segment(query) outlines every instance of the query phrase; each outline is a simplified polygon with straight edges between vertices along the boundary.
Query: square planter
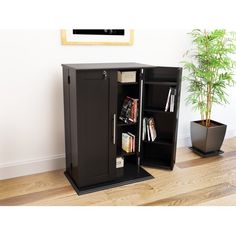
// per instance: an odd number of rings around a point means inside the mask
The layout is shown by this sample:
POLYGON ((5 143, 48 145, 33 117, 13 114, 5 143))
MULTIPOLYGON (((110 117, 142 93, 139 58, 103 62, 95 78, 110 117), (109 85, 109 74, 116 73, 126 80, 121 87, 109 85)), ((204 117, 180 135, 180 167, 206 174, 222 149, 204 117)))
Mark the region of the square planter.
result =
POLYGON ((206 154, 211 152, 215 152, 219 151, 221 147, 224 140, 225 135, 227 126, 218 122, 211 120, 212 125, 211 127, 207 127, 202 125, 200 120, 198 121, 192 121, 191 124, 191 134, 192 146, 193 148, 201 151, 201 152, 206 154))

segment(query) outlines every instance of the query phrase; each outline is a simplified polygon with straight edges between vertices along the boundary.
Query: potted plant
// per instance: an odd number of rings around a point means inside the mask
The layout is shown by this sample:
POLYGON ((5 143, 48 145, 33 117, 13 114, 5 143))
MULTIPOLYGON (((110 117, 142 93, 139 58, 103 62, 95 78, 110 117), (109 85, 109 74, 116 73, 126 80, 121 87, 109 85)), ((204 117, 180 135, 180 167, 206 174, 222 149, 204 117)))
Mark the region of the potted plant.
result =
POLYGON ((188 71, 188 75, 183 78, 188 81, 188 92, 187 103, 192 104, 193 108, 199 111, 201 116, 201 120, 191 122, 191 132, 192 148, 204 156, 217 153, 219 152, 225 136, 227 125, 211 120, 212 108, 214 104, 228 104, 226 91, 228 87, 232 86, 236 83, 233 78, 233 74, 236 64, 231 55, 236 53, 236 40, 235 33, 224 30, 217 29, 211 31, 194 29, 190 34, 192 36, 193 46, 190 50, 186 52, 185 56, 189 59, 183 62, 184 66, 183 67, 188 71))

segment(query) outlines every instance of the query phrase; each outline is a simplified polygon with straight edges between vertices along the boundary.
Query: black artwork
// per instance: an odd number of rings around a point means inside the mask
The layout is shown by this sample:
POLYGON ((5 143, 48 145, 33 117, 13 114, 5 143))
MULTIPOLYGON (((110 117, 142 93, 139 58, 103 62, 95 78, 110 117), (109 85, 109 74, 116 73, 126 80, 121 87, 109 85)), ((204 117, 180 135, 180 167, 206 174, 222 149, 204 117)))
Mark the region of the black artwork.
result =
POLYGON ((124 36, 125 34, 125 30, 121 29, 73 29, 73 34, 76 35, 106 35, 110 36, 108 35, 115 36, 124 36))

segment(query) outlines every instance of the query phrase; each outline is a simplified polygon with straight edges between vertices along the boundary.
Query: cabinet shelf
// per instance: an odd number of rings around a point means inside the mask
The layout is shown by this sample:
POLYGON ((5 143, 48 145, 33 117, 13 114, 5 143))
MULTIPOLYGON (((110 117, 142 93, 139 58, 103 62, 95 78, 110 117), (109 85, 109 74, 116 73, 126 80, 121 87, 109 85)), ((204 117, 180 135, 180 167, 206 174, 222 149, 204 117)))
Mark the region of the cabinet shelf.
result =
POLYGON ((147 158, 143 158, 141 164, 143 166, 151 167, 155 167, 165 169, 171 170, 172 168, 168 162, 162 160, 158 160, 158 158, 156 159, 145 157, 147 158))
POLYGON ((137 85, 140 83, 136 82, 128 82, 124 83, 118 82, 119 87, 120 86, 121 86, 125 85, 123 86, 128 85, 137 85))
POLYGON ((125 163, 124 167, 116 169, 116 174, 114 179, 110 181, 99 183, 92 185, 80 187, 78 185, 72 176, 67 172, 65 172, 66 177, 79 195, 90 193, 96 191, 100 191, 105 189, 110 188, 121 186, 128 184, 135 183, 151 179, 153 178, 150 174, 141 167, 140 167, 133 163, 127 163, 129 162, 125 163))
POLYGON ((147 81, 143 84, 149 85, 153 85, 164 86, 177 86, 177 83, 175 82, 163 82, 151 81, 147 81))
POLYGON ((143 140, 144 143, 151 144, 167 145, 169 145, 171 146, 173 143, 169 140, 159 139, 158 138, 153 141, 143 140))
POLYGON ((156 108, 151 107, 147 107, 143 109, 145 112, 158 113, 175 114, 174 113, 176 112, 174 111, 175 112, 166 111, 166 112, 163 110, 156 108))
POLYGON ((134 126, 138 124, 138 122, 132 123, 134 122, 127 123, 121 122, 123 121, 118 121, 117 124, 118 127, 133 126, 134 126))
POLYGON ((123 157, 136 155, 136 152, 132 152, 128 153, 124 151, 122 150, 123 149, 119 150, 117 154, 119 154, 116 156, 122 156, 123 157))

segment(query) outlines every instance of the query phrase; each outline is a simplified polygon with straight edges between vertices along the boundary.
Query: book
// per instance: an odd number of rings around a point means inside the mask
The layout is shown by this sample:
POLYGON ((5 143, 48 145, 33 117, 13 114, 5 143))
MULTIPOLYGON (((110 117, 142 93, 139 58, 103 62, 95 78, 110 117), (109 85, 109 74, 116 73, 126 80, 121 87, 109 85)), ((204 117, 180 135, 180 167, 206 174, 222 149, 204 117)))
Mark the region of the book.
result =
POLYGON ((131 137, 131 152, 135 152, 135 135, 131 134, 133 133, 128 132, 128 135, 132 136, 131 137))
POLYGON ((176 89, 174 88, 172 88, 172 90, 170 98, 170 112, 174 112, 174 106, 176 93, 176 89))
POLYGON ((155 121, 153 117, 147 118, 148 117, 144 117, 143 120, 143 125, 142 140, 146 140, 150 142, 156 141, 155 140, 157 136, 156 125, 155 121))
POLYGON ((128 96, 124 99, 124 101, 121 110, 120 114, 119 119, 126 123, 133 122, 131 123, 135 123, 137 122, 138 112, 138 99, 132 98, 128 96))
POLYGON ((127 132, 129 133, 122 133, 122 150, 123 150, 128 153, 135 152, 135 135, 131 133, 127 132))
POLYGON ((150 132, 148 120, 146 117, 146 121, 147 133, 147 140, 150 141, 151 141, 150 134, 150 132))
POLYGON ((136 71, 118 71, 118 77, 117 75, 118 81, 118 82, 123 83, 137 82, 136 81, 136 71))
POLYGON ((143 118, 143 123, 142 136, 142 140, 145 140, 147 133, 146 119, 147 118, 143 118))
POLYGON ((169 89, 168 96, 166 101, 165 112, 167 112, 169 107, 170 102, 170 98, 172 89, 171 86, 169 89))
POLYGON ((150 134, 151 141, 155 141, 155 140, 157 136, 155 124, 154 118, 152 117, 148 120, 149 124, 150 134))
POLYGON ((127 96, 124 100, 121 110, 120 114, 119 119, 126 123, 130 122, 129 121, 129 117, 131 116, 132 103, 132 100, 128 97, 127 96))
POLYGON ((130 136, 126 133, 122 133, 122 150, 123 150, 128 153, 130 152, 130 136))
POLYGON ((134 121, 132 122, 137 122, 137 118, 138 114, 137 112, 138 108, 138 99, 134 99, 134 105, 133 110, 134 114, 133 112, 133 117, 134 121))

